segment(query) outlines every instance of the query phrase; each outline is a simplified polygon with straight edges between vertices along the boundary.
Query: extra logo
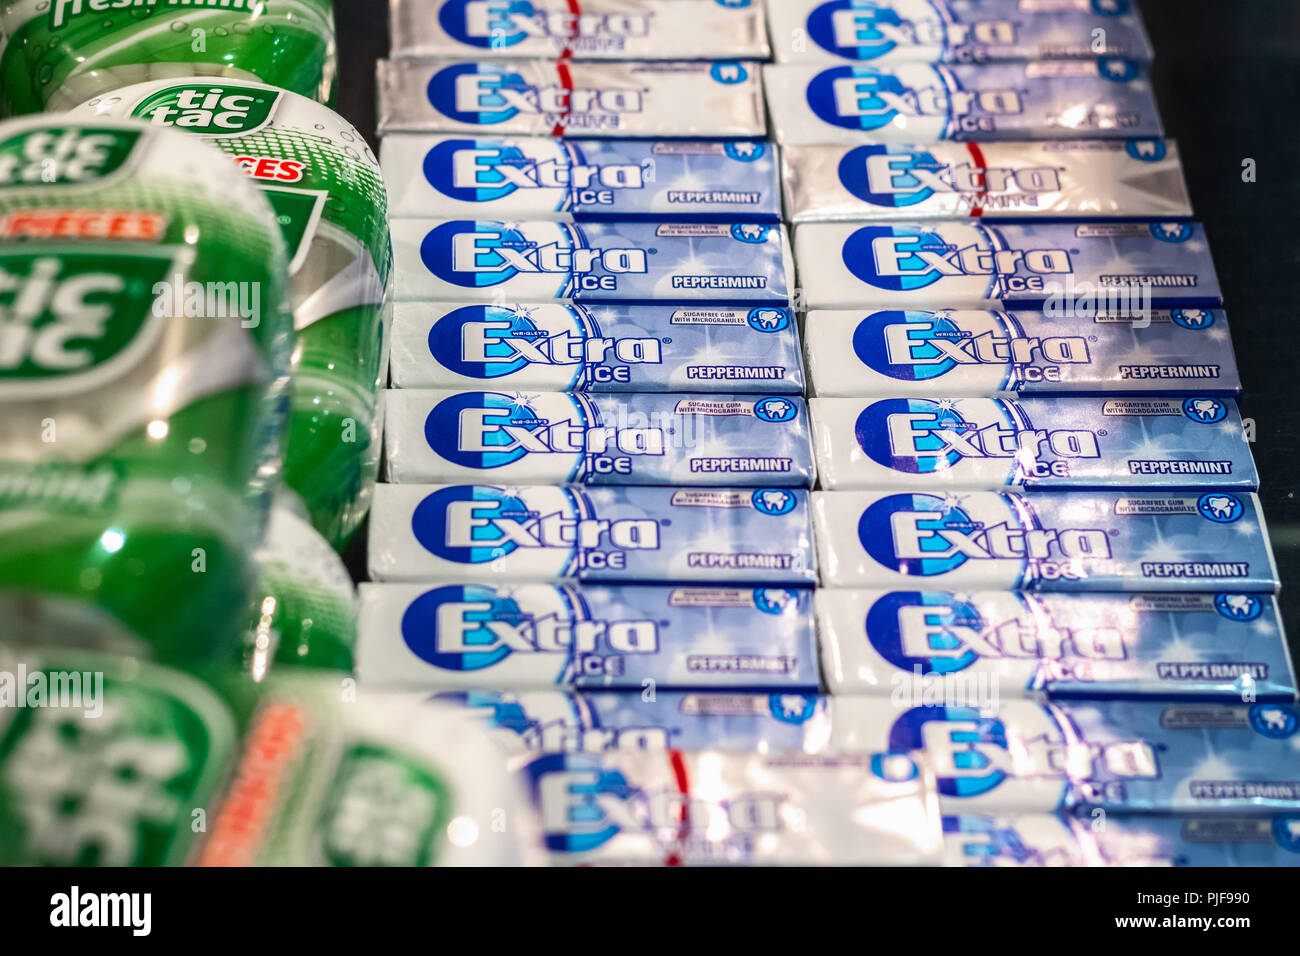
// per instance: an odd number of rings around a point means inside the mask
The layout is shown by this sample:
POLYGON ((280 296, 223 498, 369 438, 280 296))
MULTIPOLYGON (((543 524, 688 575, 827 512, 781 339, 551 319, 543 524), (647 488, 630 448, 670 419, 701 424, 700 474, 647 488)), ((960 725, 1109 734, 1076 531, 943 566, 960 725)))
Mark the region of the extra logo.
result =
POLYGON ((144 98, 131 111, 131 116, 151 121, 154 125, 169 126, 210 136, 248 135, 268 125, 282 94, 272 90, 227 83, 191 83, 167 87, 144 98))
POLYGON ((971 560, 1009 560, 1022 563, 1056 558, 1065 559, 1101 560, 1112 558, 1109 536, 1104 529, 1050 529, 1037 526, 1037 520, 1031 515, 1022 515, 1023 528, 1004 521, 995 524, 973 519, 956 499, 946 499, 931 495, 896 494, 882 497, 867 507, 859 518, 858 538, 865 551, 882 566, 910 576, 925 577, 949 573, 971 560))
POLYGON ((871 286, 892 291, 914 291, 948 278, 989 277, 998 287, 1016 291, 1044 291, 1044 276, 1071 274, 1073 269, 1069 250, 1055 249, 1019 249, 997 248, 989 231, 975 227, 960 227, 960 235, 970 237, 969 243, 951 241, 938 231, 911 230, 905 227, 865 226, 852 233, 844 242, 841 252, 843 263, 852 275, 871 286))
POLYGON ((459 123, 477 126, 490 126, 506 122, 520 115, 542 117, 549 123, 577 114, 602 114, 613 116, 643 112, 644 92, 642 88, 578 88, 562 83, 558 74, 554 84, 534 85, 505 64, 461 63, 444 67, 431 78, 426 91, 429 103, 441 114, 459 123))
POLYGON ((1048 367, 1064 365, 1085 364, 1091 361, 1088 340, 1082 336, 1025 336, 1011 317, 1001 313, 988 313, 988 319, 963 326, 955 316, 931 312, 886 310, 871 313, 860 321, 852 336, 853 351, 864 365, 879 373, 900 381, 921 382, 939 378, 954 369, 985 365, 1002 367, 1041 364, 1048 367))
POLYGON ((617 276, 623 274, 645 274, 648 270, 647 251, 634 248, 588 248, 580 230, 558 223, 534 224, 536 229, 546 231, 543 237, 526 235, 522 230, 494 221, 453 220, 441 224, 429 232, 421 244, 421 259, 430 272, 441 280, 460 287, 481 288, 501 284, 517 276, 556 276, 558 291, 575 287, 582 289, 616 289, 617 276))
POLYGON ((654 654, 659 650, 658 624, 650 620, 625 620, 609 621, 592 619, 580 599, 561 588, 536 590, 552 597, 554 606, 536 609, 521 605, 515 597, 484 585, 443 586, 426 592, 410 604, 402 617, 401 632, 404 643, 416 656, 439 669, 460 672, 478 671, 493 667, 514 654, 563 654, 579 667, 582 654, 654 654))
POLYGON ((872 205, 888 208, 904 208, 922 203, 936 195, 957 194, 977 194, 993 196, 1016 194, 1033 196, 1061 190, 1060 171, 1057 167, 990 168, 967 163, 953 164, 937 160, 931 153, 906 151, 882 145, 865 145, 852 148, 845 153, 838 166, 839 181, 852 195, 872 205))
POLYGON ((617 363, 623 365, 657 365, 663 363, 663 341, 656 337, 611 337, 601 335, 598 325, 586 310, 562 306, 540 308, 485 306, 460 307, 442 316, 431 327, 428 338, 429 354, 441 365, 457 375, 484 380, 505 377, 531 366, 571 367, 617 363))
POLYGON ((841 58, 856 60, 874 60, 887 56, 900 48, 919 47, 936 48, 933 55, 937 58, 945 49, 969 44, 1009 46, 1017 42, 1018 31, 1014 22, 1005 20, 980 20, 962 23, 946 22, 938 16, 930 4, 903 4, 895 0, 886 6, 871 0, 831 0, 813 8, 805 21, 809 36, 823 49, 841 58), (901 15, 899 7, 912 16, 901 15))
POLYGON ((907 75, 925 79, 924 85, 905 83, 899 74, 865 66, 841 66, 823 70, 809 81, 804 97, 813 113, 828 124, 847 129, 869 131, 926 119, 966 126, 979 127, 991 122, 988 117, 1018 114, 1024 111, 1020 92, 1012 88, 972 90, 949 89, 940 73, 928 67, 912 66, 907 75), (969 115, 978 111, 988 116, 976 117, 969 115))
POLYGON ((434 491, 422 500, 412 515, 412 532, 421 545, 432 554, 457 564, 481 564, 509 556, 518 550, 558 550, 567 555, 605 547, 620 551, 657 550, 660 546, 660 524, 654 519, 601 519, 591 504, 579 491, 558 488, 554 505, 537 509, 521 496, 492 486, 452 486, 434 491))
POLYGON ((512 464, 531 454, 664 456, 668 442, 664 429, 656 427, 621 427, 601 425, 595 407, 580 394, 555 395, 563 407, 541 413, 533 407, 540 400, 494 392, 474 391, 453 394, 436 404, 426 419, 425 436, 429 447, 442 458, 462 467, 485 470, 512 464), (564 418, 555 414, 562 410, 564 418))
MULTIPOLYGON (((519 190, 552 189, 595 194, 607 190, 637 190, 646 187, 646 171, 639 163, 595 165, 579 162, 570 148, 561 143, 546 143, 545 155, 531 155, 519 146, 466 140, 445 140, 427 152, 423 164, 425 179, 441 194, 461 202, 481 203, 497 201, 519 190)), ((530 152, 539 152, 538 148, 530 147, 530 152)))
POLYGON ((577 5, 540 10, 529 0, 446 0, 438 12, 439 23, 444 31, 459 42, 480 49, 508 49, 529 40, 558 40, 563 42, 587 40, 644 38, 650 34, 653 15, 633 12, 590 13, 578 12, 577 5))
POLYGON ((0 188, 31 186, 43 187, 77 185, 102 181, 125 168, 141 138, 141 130, 106 126, 43 126, 0 139, 0 188))
POLYGON ((1005 459, 1011 464, 1016 477, 1039 477, 1048 459, 1096 459, 1102 456, 1096 432, 1084 429, 1036 429, 1018 403, 1001 400, 970 400, 962 404, 952 400, 888 399, 866 406, 856 419, 854 433, 858 445, 869 458, 884 467, 910 474, 928 474, 954 467, 963 459, 1005 459), (968 420, 965 409, 996 413, 997 420, 968 420))
POLYGON ((924 751, 935 772, 941 796, 970 799, 989 793, 1008 781, 1047 779, 1085 783, 1098 774, 1110 779, 1152 779, 1161 775, 1156 749, 1142 739, 1095 743, 1083 739, 1076 730, 1066 734, 1051 717, 1036 708, 1016 711, 1034 726, 1010 726, 1001 719, 984 716, 976 708, 932 706, 915 707, 902 715, 889 730, 889 749, 908 752, 924 751), (1040 721, 1028 717, 1030 713, 1042 714, 1040 721), (1009 745, 1014 728, 1014 748, 1009 745))
POLYGON ((1040 661, 1075 657, 1084 660, 1120 661, 1128 657, 1123 635, 1118 629, 1101 624, 1081 630, 1057 626, 1047 609, 1029 597, 1015 597, 1018 607, 994 619, 985 618, 971 602, 949 592, 899 592, 886 593, 871 606, 864 620, 864 636, 879 655, 904 672, 940 675, 962 671, 982 659, 1040 661))

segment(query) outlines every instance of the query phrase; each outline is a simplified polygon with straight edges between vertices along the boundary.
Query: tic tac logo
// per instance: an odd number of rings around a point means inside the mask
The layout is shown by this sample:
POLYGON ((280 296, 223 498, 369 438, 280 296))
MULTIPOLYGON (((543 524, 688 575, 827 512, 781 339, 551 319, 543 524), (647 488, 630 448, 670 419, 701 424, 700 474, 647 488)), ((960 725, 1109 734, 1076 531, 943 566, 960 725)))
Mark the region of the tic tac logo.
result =
POLYGON ((107 376, 110 368, 121 369, 135 364, 163 316, 156 315, 154 288, 177 267, 170 254, 140 251, 107 253, 102 250, 37 254, 37 247, 17 243, 0 250, 0 386, 11 386, 29 400, 37 389, 66 389, 76 377, 84 375, 107 376))
POLYGON ((1002 420, 968 421, 956 400, 892 399, 871 403, 857 416, 854 432, 858 445, 867 456, 884 467, 911 474, 928 474, 954 467, 964 459, 1008 459, 1017 477, 1045 477, 1055 466, 1049 459, 1096 459, 1102 457, 1097 433, 1086 429, 1036 429, 1017 403, 997 399, 967 401, 963 407, 996 411, 1002 420))
POLYGON ((596 409, 581 395, 564 395, 557 398, 564 403, 562 419, 548 409, 544 413, 534 408, 537 399, 492 392, 471 391, 453 394, 435 405, 426 420, 425 434, 429 447, 446 460, 467 468, 490 469, 512 464, 531 454, 657 456, 665 455, 668 439, 664 428, 605 426, 598 421, 596 409))
POLYGON ((615 289, 618 275, 648 273, 648 262, 646 250, 626 247, 588 248, 580 230, 560 224, 535 224, 537 228, 553 231, 550 241, 526 235, 519 229, 491 221, 454 220, 443 223, 431 230, 421 244, 421 258, 428 269, 441 280, 463 287, 486 287, 500 284, 517 276, 548 275, 559 277, 564 288, 571 284, 583 289, 615 289), (604 275, 590 275, 599 269, 604 275))
POLYGON ((465 44, 484 49, 506 49, 530 39, 554 39, 564 41, 606 38, 641 38, 650 34, 652 15, 631 12, 592 13, 578 12, 576 3, 569 8, 538 10, 530 0, 448 0, 439 11, 439 22, 448 35, 465 44))
POLYGON ((434 323, 427 338, 431 356, 450 371, 470 378, 489 379, 510 375, 530 366, 573 366, 618 363, 624 365, 657 365, 663 362, 662 340, 656 337, 604 337, 585 313, 573 307, 558 306, 530 311, 527 307, 467 306, 449 312, 434 323))
POLYGON ((928 118, 955 122, 964 127, 968 122, 964 119, 976 111, 991 116, 1015 115, 1024 111, 1019 91, 1011 88, 972 90, 948 89, 939 73, 931 70, 926 73, 932 80, 926 85, 908 85, 896 74, 865 66, 831 67, 819 73, 808 83, 805 99, 815 115, 831 125, 856 130, 876 130, 892 124, 928 118))
POLYGON ((943 279, 967 277, 990 277, 1001 287, 1018 291, 1044 291, 1043 276, 1072 274, 1073 268, 1069 251, 1058 249, 1022 249, 994 248, 988 232, 976 231, 971 234, 972 241, 964 245, 950 241, 939 231, 914 231, 903 227, 867 226, 854 231, 844 242, 841 254, 843 262, 850 272, 862 281, 875 287, 893 291, 912 291, 929 286, 943 279))
POLYGON ((931 576, 951 572, 970 560, 1044 561, 1052 558, 1102 560, 1112 557, 1109 537, 1105 530, 1080 528, 1053 529, 1038 527, 1032 516, 1021 516, 1026 527, 1016 527, 1006 521, 994 524, 973 520, 959 504, 933 495, 900 494, 883 497, 869 505, 859 519, 858 536, 864 550, 883 566, 911 576, 931 576))
POLYGON ((848 150, 839 162, 838 173, 841 184, 853 195, 873 205, 889 208, 904 208, 921 203, 935 195, 958 194, 976 194, 981 197, 1017 195, 1035 196, 1061 190, 1060 171, 1055 167, 1002 168, 977 166, 972 163, 948 163, 937 160, 931 153, 902 150, 882 145, 864 145, 848 150))
POLYGON ((1057 626, 1048 610, 1030 598, 1015 598, 1026 606, 1016 615, 987 620, 973 604, 949 592, 897 592, 883 595, 870 607, 864 622, 864 634, 879 655, 902 670, 910 672, 918 668, 922 674, 946 674, 963 670, 981 659, 1002 660, 1061 660, 1073 656, 1084 660, 1119 661, 1128 658, 1123 635, 1117 628, 1102 626, 1074 629, 1057 626))
POLYGON ((1041 715, 1041 719, 1025 721, 1033 726, 1018 727, 997 717, 984 716, 977 709, 961 707, 921 706, 902 715, 890 729, 889 747, 897 750, 924 751, 935 772, 940 793, 948 797, 971 798, 986 794, 1007 782, 1040 778, 1087 782, 1098 777, 1127 779, 1158 778, 1161 772, 1155 748, 1141 740, 1094 743, 1084 740, 1077 730, 1060 726, 1069 719, 1026 705, 1016 713, 1041 715))
POLYGON ((657 622, 648 620, 598 620, 587 615, 580 601, 568 600, 562 589, 555 589, 556 607, 537 613, 521 604, 515 597, 484 585, 444 586, 426 592, 410 604, 402 618, 401 631, 404 642, 413 653, 439 669, 461 672, 488 669, 514 654, 564 654, 577 664, 583 656, 600 653, 621 655, 654 654, 660 649, 657 622))
POLYGON ((175 127, 186 131, 215 136, 248 134, 262 128, 268 123, 281 96, 277 91, 229 84, 192 83, 178 86, 170 86, 148 96, 133 108, 131 116, 148 120, 155 125, 175 127))
POLYGON ((639 88, 582 88, 560 83, 538 85, 530 83, 521 74, 512 72, 506 65, 464 63, 448 66, 438 71, 429 82, 427 92, 428 101, 439 112, 456 122, 474 125, 493 125, 505 122, 519 115, 544 117, 550 123, 579 114, 601 114, 610 117, 643 112, 644 90, 639 88))
POLYGON ((610 190, 635 190, 645 188, 646 171, 641 165, 632 163, 603 165, 578 162, 566 146, 557 146, 557 155, 551 158, 531 156, 518 146, 477 142, 472 140, 445 140, 427 152, 423 165, 425 179, 444 196, 465 202, 493 202, 518 191, 543 189, 573 191, 581 199, 589 195, 594 200, 610 190))
POLYGON ((954 369, 978 366, 1025 367, 1040 363, 1046 367, 1041 376, 1049 381, 1059 379, 1054 366, 1088 364, 1092 358, 1087 339, 1082 336, 1031 336, 1019 334, 1013 320, 1001 313, 988 313, 989 321, 963 325, 957 316, 919 311, 884 310, 872 313, 861 320, 853 333, 853 348, 859 359, 874 371, 902 381, 917 382, 938 378, 954 369))
POLYGON ((602 519, 582 493, 564 488, 558 492, 561 499, 545 507, 535 507, 524 497, 491 486, 452 486, 430 493, 416 508, 412 517, 412 532, 423 547, 439 557, 461 564, 478 564, 502 558, 521 549, 529 551, 555 549, 568 553, 591 551, 602 548, 618 551, 647 551, 659 549, 661 529, 658 520, 645 518, 602 519))
POLYGON ((0 141, 0 188, 22 186, 66 186, 102 180, 125 166, 140 139, 141 130, 109 127, 46 127, 18 133, 0 141))

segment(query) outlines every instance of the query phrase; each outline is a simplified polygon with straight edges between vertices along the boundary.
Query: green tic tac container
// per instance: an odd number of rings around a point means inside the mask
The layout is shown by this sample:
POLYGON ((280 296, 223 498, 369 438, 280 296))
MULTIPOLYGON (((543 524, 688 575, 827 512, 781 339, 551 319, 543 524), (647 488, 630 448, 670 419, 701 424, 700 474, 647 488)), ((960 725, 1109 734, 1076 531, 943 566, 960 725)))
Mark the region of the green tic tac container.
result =
POLYGON ((192 137, 133 121, 40 117, 0 123, 0 588, 0 641, 93 645, 193 669, 238 657, 255 575, 252 552, 261 542, 281 460, 292 336, 283 239, 266 200, 221 152, 192 137))
POLYGON ((292 410, 285 464, 285 483, 298 497, 312 525, 336 548, 342 548, 366 515, 378 468, 380 444, 376 411, 377 393, 384 367, 386 308, 391 262, 386 193, 376 158, 356 130, 331 110, 301 96, 260 84, 186 79, 139 84, 101 95, 74 110, 73 115, 131 117, 199 135, 226 152, 234 165, 262 190, 277 214, 289 253, 296 338, 293 365, 292 410))
POLYGON ((150 80, 202 76, 263 81, 322 102, 333 102, 336 68, 332 0, 0 0, 0 116, 65 110, 108 90, 150 80))

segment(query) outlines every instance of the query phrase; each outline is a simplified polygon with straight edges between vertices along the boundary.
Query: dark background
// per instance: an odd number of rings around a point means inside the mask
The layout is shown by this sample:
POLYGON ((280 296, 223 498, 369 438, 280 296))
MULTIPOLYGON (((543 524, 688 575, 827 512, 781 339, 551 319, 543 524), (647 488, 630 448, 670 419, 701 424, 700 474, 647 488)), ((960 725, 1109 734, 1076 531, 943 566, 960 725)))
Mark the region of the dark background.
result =
MULTIPOLYGON (((1178 140, 1197 218, 1205 223, 1224 293, 1245 390, 1241 403, 1242 414, 1256 423, 1255 455, 1262 481, 1261 493, 1283 582, 1282 606, 1295 654, 1300 654, 1300 502, 1295 469, 1300 468, 1300 414, 1290 406, 1300 395, 1300 120, 1300 0, 1138 0, 1157 56, 1151 73, 1167 134, 1178 140), (1243 182, 1242 163, 1255 159, 1256 182, 1243 182)), ((374 142, 374 62, 388 53, 386 5, 382 0, 335 0, 342 83, 338 110, 374 142)), ((348 554, 354 571, 365 567, 359 553, 348 554)))

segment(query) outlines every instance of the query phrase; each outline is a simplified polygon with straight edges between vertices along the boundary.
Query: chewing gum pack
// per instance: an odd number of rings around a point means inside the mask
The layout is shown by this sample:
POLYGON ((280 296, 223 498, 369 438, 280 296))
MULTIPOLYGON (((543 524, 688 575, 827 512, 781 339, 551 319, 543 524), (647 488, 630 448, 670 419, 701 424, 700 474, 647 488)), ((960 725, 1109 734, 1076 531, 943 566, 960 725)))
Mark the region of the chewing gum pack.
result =
POLYGON ((783 145, 863 142, 922 143, 945 140, 982 142, 1106 138, 1162 138, 1163 129, 1145 65, 1123 57, 1102 57, 1091 60, 948 66, 906 63, 888 67, 844 64, 768 65, 762 71, 775 139, 783 145))
POLYGON ((575 59, 768 59, 770 53, 762 7, 757 0, 712 0, 706 3, 675 0, 535 0, 520 4, 495 0, 392 0, 390 11, 393 57, 561 57, 575 59))
POLYGON ((930 588, 947 590, 1142 591, 1276 592, 1280 585, 1260 505, 1255 494, 1221 491, 1196 494, 1121 492, 983 492, 939 494, 829 491, 814 493, 814 512, 823 586, 891 589, 930 588))
POLYGON ((403 59, 378 62, 378 133, 401 132, 477 133, 500 135, 642 138, 767 138, 767 123, 758 62, 725 59, 713 62, 669 61, 576 62, 565 58, 546 60, 506 60, 486 61, 403 59))
POLYGON ((804 330, 810 393, 822 396, 977 396, 1011 393, 1026 395, 1084 394, 1196 394, 1222 397, 1239 395, 1241 384, 1226 317, 1221 310, 1191 307, 1140 312, 1096 310, 1079 312, 1060 310, 1002 312, 982 311, 863 310, 813 311, 807 314, 804 330))
POLYGON ((977 704, 982 697, 1053 699, 1080 698, 1182 699, 1227 702, 1294 702, 1297 688, 1276 600, 1270 595, 1242 593, 1054 594, 1001 591, 957 592, 914 589, 890 591, 831 589, 817 592, 816 612, 828 692, 888 697, 900 692, 935 693, 949 699, 977 704))
POLYGON ((871 753, 830 756, 741 754, 707 751, 665 753, 621 751, 598 754, 549 754, 536 757, 525 769, 553 864, 656 865, 936 865, 942 862, 942 839, 933 777, 923 765, 905 754, 871 753))
POLYGON ((655 304, 665 302, 787 306, 791 291, 790 266, 784 227, 774 223, 700 223, 590 222, 579 224, 539 221, 397 219, 392 222, 396 300, 428 302, 454 300, 497 303, 558 300, 655 304))
POLYGON ((1259 480, 1239 412, 1233 399, 1194 395, 1183 398, 1145 397, 1107 398, 1069 397, 987 398, 817 398, 809 402, 820 485, 829 490, 900 490, 941 493, 1020 487, 1043 490, 1092 489, 1181 490, 1192 489, 1254 491, 1259 480))
POLYGON ((394 308, 390 373, 395 387, 459 389, 489 386, 494 388, 606 392, 715 391, 803 395, 804 378, 796 323, 791 309, 764 306, 752 308, 545 304, 484 305, 401 303, 394 308))
POLYGON ((793 223, 824 221, 896 221, 986 219, 1101 219, 1113 217, 1166 219, 1193 215, 1176 143, 1161 139, 967 143, 938 142, 924 145, 848 144, 790 145, 781 150, 786 213, 793 223))
POLYGON ((490 479, 504 482, 645 485, 726 485, 810 487, 815 477, 806 406, 801 396, 676 393, 589 394, 396 389, 385 395, 386 474, 392 482, 448 482, 490 479))
POLYGON ((646 688, 739 688, 817 692, 820 685, 811 590, 789 588, 462 584, 363 584, 357 653, 357 674, 366 687, 541 690, 563 687, 641 692, 646 688))
POLYGON ((814 63, 844 61, 882 65, 911 62, 984 64, 995 62, 1075 59, 1090 60, 1100 55, 1151 61, 1153 52, 1135 5, 1129 0, 1054 0, 1027 3, 1023 0, 981 0, 975 3, 952 0, 771 0, 767 3, 776 60, 788 63, 814 63))
POLYGON ((383 137, 380 159, 393 202, 394 218, 495 218, 509 220, 658 219, 672 221, 775 221, 781 218, 781 198, 776 147, 750 139, 725 141, 558 139, 538 137, 443 136, 400 133, 383 137))
POLYGON ((698 488, 446 485, 377 485, 370 526, 369 571, 372 580, 406 582, 451 581, 477 584, 581 582, 807 586, 817 583, 808 492, 789 488, 712 489, 698 488))
POLYGON ((886 225, 816 223, 799 226, 794 236, 800 283, 810 309, 872 307, 880 309, 941 306, 951 309, 1017 308, 1045 303, 1085 312, 1100 308, 1140 312, 1152 306, 1178 308, 1222 305, 1220 288, 1202 225, 1183 221, 1149 223, 1074 223, 991 225, 967 223, 917 223, 886 225))

